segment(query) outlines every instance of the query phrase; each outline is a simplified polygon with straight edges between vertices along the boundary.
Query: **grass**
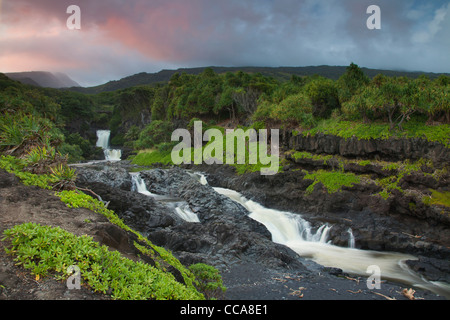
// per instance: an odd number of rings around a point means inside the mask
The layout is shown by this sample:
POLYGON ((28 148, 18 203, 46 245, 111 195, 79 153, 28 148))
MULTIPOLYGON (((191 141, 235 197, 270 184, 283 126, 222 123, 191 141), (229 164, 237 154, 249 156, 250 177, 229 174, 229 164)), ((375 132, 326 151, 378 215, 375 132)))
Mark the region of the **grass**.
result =
POLYGON ((430 197, 424 197, 422 200, 425 204, 430 205, 439 205, 443 206, 450 207, 450 191, 445 191, 441 192, 432 189, 431 192, 432 193, 430 197))
POLYGON ((171 159, 171 152, 166 152, 168 151, 163 152, 156 150, 152 151, 143 151, 139 153, 132 159, 132 163, 136 165, 145 166, 152 166, 156 164, 170 165, 173 164, 173 163, 171 159))
POLYGON ((389 124, 384 122, 365 123, 354 121, 345 121, 335 118, 320 121, 313 129, 302 131, 302 135, 315 135, 319 133, 334 135, 347 139, 353 137, 355 137, 361 140, 380 139, 385 140, 391 138, 420 138, 425 139, 430 142, 438 142, 450 148, 450 125, 446 124, 431 126, 416 120, 411 120, 403 125, 404 130, 402 131, 398 129, 389 130, 389 124))
POLYGON ((355 184, 360 183, 360 177, 352 173, 346 173, 338 171, 334 171, 318 170, 319 171, 305 175, 304 179, 307 179, 315 181, 305 191, 310 194, 313 192, 314 188, 317 183, 322 183, 329 193, 335 193, 341 191, 342 187, 351 187, 355 184))
MULTIPOLYGON (((163 143, 154 149, 150 149, 140 150, 138 154, 131 158, 132 164, 143 166, 166 165, 174 165, 171 155, 172 149, 175 145, 167 143, 163 143)), ((259 155, 256 163, 252 163, 251 164, 248 145, 245 149, 245 163, 241 164, 238 164, 237 157, 237 150, 235 145, 234 161, 231 165, 236 168, 236 172, 240 175, 247 173, 260 171, 265 168, 269 168, 271 164, 265 165, 260 162, 259 155)), ((212 151, 208 148, 214 148, 213 143, 216 141, 212 140, 202 147, 201 151, 202 159, 202 163, 204 163, 207 155, 212 151), (208 151, 205 153, 205 149, 208 151)), ((226 155, 226 138, 224 135, 223 140, 223 154, 217 155, 213 154, 212 156, 221 159, 224 164, 227 162, 226 155)), ((194 163, 195 156, 194 148, 191 148, 186 151, 190 154, 190 158, 191 163, 194 163)), ((278 165, 278 172, 282 172, 282 165, 278 165)), ((259 148, 253 151, 258 154, 259 148)))
POLYGON ((320 155, 314 154, 307 152, 295 152, 292 156, 295 160, 304 159, 310 159, 316 161, 323 161, 324 165, 328 163, 326 162, 334 157, 331 155, 320 155))

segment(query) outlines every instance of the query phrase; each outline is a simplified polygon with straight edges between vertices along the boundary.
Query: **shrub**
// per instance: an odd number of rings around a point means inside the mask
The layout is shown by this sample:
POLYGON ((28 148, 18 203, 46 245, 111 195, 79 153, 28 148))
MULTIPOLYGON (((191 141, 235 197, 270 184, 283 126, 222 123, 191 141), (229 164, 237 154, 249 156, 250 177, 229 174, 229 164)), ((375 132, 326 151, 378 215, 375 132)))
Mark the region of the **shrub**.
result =
POLYGON ((350 187, 360 182, 360 178, 352 173, 345 173, 337 171, 333 171, 317 170, 319 171, 309 174, 305 175, 304 179, 307 179, 315 181, 306 190, 307 193, 312 193, 316 184, 320 182, 322 183, 330 194, 338 192, 342 189, 343 186, 350 187))
POLYGON ((307 119, 307 115, 310 115, 312 112, 312 105, 309 97, 301 93, 299 94, 289 96, 285 99, 279 103, 274 105, 271 111, 270 116, 273 120, 278 120, 284 123, 295 123, 297 124, 305 122, 307 119))
POLYGON ((199 263, 190 266, 189 268, 193 273, 198 283, 197 286, 199 291, 203 293, 207 299, 222 298, 227 288, 223 286, 222 278, 218 270, 215 268, 205 264, 199 263))
POLYGON ((139 139, 135 142, 134 147, 137 149, 142 149, 154 147, 154 146, 164 142, 169 142, 171 138, 171 134, 173 129, 172 123, 168 121, 155 120, 150 123, 146 128, 143 129, 139 135, 139 139))
POLYGON ((320 77, 309 82, 305 87, 305 91, 311 100, 313 107, 312 111, 315 118, 321 118, 326 119, 330 117, 333 110, 339 108, 340 108, 340 104, 338 94, 337 86, 332 80, 320 77))
POLYGON ((72 190, 76 189, 75 181, 76 179, 76 173, 75 169, 73 169, 67 166, 61 164, 55 168, 51 168, 52 173, 51 177, 55 179, 57 182, 53 184, 53 189, 58 190, 72 190))

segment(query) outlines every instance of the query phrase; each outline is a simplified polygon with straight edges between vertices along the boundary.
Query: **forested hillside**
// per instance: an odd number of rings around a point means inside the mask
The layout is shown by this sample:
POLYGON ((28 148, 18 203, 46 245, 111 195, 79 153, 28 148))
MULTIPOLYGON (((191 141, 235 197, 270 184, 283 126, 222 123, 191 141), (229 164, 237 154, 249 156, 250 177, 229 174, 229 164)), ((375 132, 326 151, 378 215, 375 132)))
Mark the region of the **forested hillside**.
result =
MULTIPOLYGON (((156 246, 116 216, 115 210, 129 218, 128 207, 144 213, 142 198, 135 200, 131 186, 131 175, 122 166, 172 166, 171 151, 177 142, 170 141, 173 130, 180 128, 192 129, 196 120, 203 121, 203 130, 214 128, 221 130, 238 128, 281 129, 280 174, 266 178, 254 173, 262 168, 262 163, 199 167, 220 187, 237 189, 265 200, 264 206, 276 204, 279 209, 310 214, 322 221, 342 221, 330 233, 335 244, 346 245, 349 227, 357 232, 359 246, 366 249, 410 252, 432 256, 432 279, 439 280, 448 276, 447 258, 450 193, 448 189, 450 142, 450 77, 443 75, 432 79, 423 74, 415 78, 395 77, 383 74, 370 77, 357 65, 351 64, 337 80, 317 75, 307 76, 292 75, 287 79, 242 71, 219 73, 207 67, 200 74, 172 73, 170 81, 93 94, 25 85, 0 74, 0 168, 18 177, 22 183, 51 190, 71 208, 86 208, 107 218, 109 222, 130 233, 139 256, 150 258, 158 270, 150 272, 141 265, 126 262, 128 270, 121 282, 107 283, 123 266, 103 259, 90 261, 91 266, 83 265, 90 287, 103 294, 113 290, 113 298, 201 299, 205 297, 197 291, 195 269, 187 266, 196 252, 188 251, 186 266, 165 249, 176 250, 198 236, 194 242, 221 247, 221 241, 239 250, 236 256, 252 252, 235 232, 243 223, 225 226, 223 234, 217 235, 216 221, 206 225, 215 229, 198 229, 197 234, 164 238, 163 233, 170 230, 162 218, 157 225, 156 246), (96 147, 97 130, 111 130, 111 145, 122 149, 122 162, 112 164, 108 174, 120 176, 124 171, 129 183, 126 191, 116 187, 96 189, 89 172, 81 186, 77 175, 82 173, 68 164, 88 160, 104 160, 103 150, 96 147), (136 277, 157 275, 157 288, 142 288, 136 277), (117 209, 107 209, 101 198, 120 201, 110 204, 117 209), (109 273, 99 272, 99 264, 113 265, 109 273), (202 238, 211 232, 211 238, 202 238)), ((223 217, 223 211, 217 209, 216 192, 184 173, 175 179, 174 190, 181 192, 178 183, 186 183, 184 197, 196 194, 199 209, 206 199, 210 201, 204 212, 215 214, 223 226, 232 217, 249 218, 245 214, 223 217), (210 193, 190 193, 194 183, 210 193)), ((69 240, 77 246, 87 246, 96 256, 97 250, 93 243, 83 244, 66 233, 27 224, 7 232, 7 239, 20 242, 24 233, 42 234, 69 240)), ((43 258, 44 263, 37 266, 27 262, 37 279, 50 271, 52 261, 43 258)), ((216 281, 212 290, 222 296, 222 280, 213 268, 209 273, 216 281)), ((427 258, 410 264, 419 272, 429 273, 427 258)), ((77 257, 75 248, 69 255, 61 255, 60 263, 70 266, 77 257)), ((258 244, 256 252, 268 257, 265 242, 258 244)), ((3 197, 15 211, 14 197, 3 197)), ((139 226, 143 220, 139 214, 131 214, 139 226)), ((164 170, 153 170, 155 182, 164 170)), ((19 259, 26 259, 28 251, 22 251, 19 259)), ((105 174, 108 183, 117 179, 105 174)), ((41 252, 43 257, 52 256, 51 252, 41 252)), ((201 264, 198 272, 203 273, 205 266, 201 264)), ((279 257, 279 246, 273 256, 279 257)), ((148 208, 157 208, 154 201, 148 208)), ((5 184, 14 180, 8 176, 5 184)), ((166 189, 159 194, 171 194, 166 189)), ((181 168, 174 168, 175 176, 181 168)), ((83 223, 91 224, 87 217, 83 223)))
MULTIPOLYGON (((371 78, 357 65, 351 64, 341 76, 336 80, 317 75, 300 77, 293 74, 287 81, 260 73, 235 72, 217 73, 211 68, 206 68, 199 74, 173 73, 168 82, 154 85, 135 86, 130 88, 96 94, 86 94, 64 90, 36 88, 18 83, 2 75, 0 105, 2 113, 2 149, 25 147, 19 143, 27 140, 27 136, 39 132, 38 127, 49 133, 58 149, 65 154, 69 154, 71 161, 97 158, 101 153, 95 147, 96 129, 110 129, 112 133, 112 144, 138 150, 155 147, 162 143, 169 143, 171 130, 181 127, 188 128, 195 119, 203 120, 206 126, 239 126, 261 128, 288 128, 297 132, 312 132, 323 131, 349 135, 364 134, 368 137, 399 136, 418 137, 449 144, 448 131, 450 120, 450 106, 449 99, 450 77, 442 75, 432 80, 424 74, 416 78, 396 77, 379 74, 371 78)), ((49 139, 47 133, 42 133, 41 139, 49 139)))
MULTIPOLYGON (((258 73, 265 76, 274 78, 280 81, 288 81, 293 75, 301 77, 305 77, 317 75, 335 80, 339 79, 346 71, 346 67, 342 66, 325 66, 294 67, 207 67, 218 74, 235 73, 240 71, 251 74, 258 73)), ((129 76, 118 80, 110 81, 104 84, 92 87, 75 87, 69 89, 73 91, 93 94, 114 91, 142 85, 149 85, 168 82, 173 75, 177 73, 181 74, 200 75, 206 68, 200 67, 198 68, 183 68, 176 70, 163 70, 156 73, 148 73, 144 72, 129 76)), ((361 68, 368 77, 372 78, 379 74, 383 74, 392 77, 402 77, 415 78, 424 75, 433 80, 443 74, 404 71, 382 70, 377 69, 361 68)))

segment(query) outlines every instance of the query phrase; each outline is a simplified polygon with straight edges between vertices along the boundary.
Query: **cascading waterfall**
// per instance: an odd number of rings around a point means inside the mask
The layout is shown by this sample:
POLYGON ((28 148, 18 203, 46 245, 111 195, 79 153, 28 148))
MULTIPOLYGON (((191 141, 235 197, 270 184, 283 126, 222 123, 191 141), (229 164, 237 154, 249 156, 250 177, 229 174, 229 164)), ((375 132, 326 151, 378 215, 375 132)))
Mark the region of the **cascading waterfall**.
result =
POLYGON ((219 193, 239 203, 247 209, 250 217, 265 225, 272 235, 272 240, 277 243, 285 245, 295 251, 301 256, 309 259, 323 266, 339 268, 345 272, 368 277, 367 268, 375 265, 380 268, 382 278, 397 281, 429 290, 441 295, 450 296, 450 290, 449 285, 445 283, 428 281, 408 268, 405 262, 407 260, 416 260, 416 257, 405 254, 386 252, 380 252, 356 249, 352 230, 348 228, 349 238, 349 248, 334 246, 328 239, 328 233, 331 227, 327 225, 322 226, 314 232, 309 223, 296 214, 266 208, 255 202, 247 199, 237 192, 232 190, 220 188, 213 188, 219 193))
POLYGON ((98 130, 97 133, 98 140, 96 145, 97 147, 101 147, 104 151, 105 159, 108 161, 120 161, 121 159, 121 150, 117 149, 110 149, 109 143, 110 135, 111 132, 108 130, 98 130))
POLYGON ((157 195, 152 193, 148 190, 144 181, 139 173, 130 173, 133 182, 132 186, 132 190, 140 193, 154 198, 157 200, 164 202, 169 206, 173 208, 175 212, 179 217, 188 222, 196 223, 200 222, 198 216, 192 211, 187 203, 183 201, 177 201, 169 197, 157 195))
POLYGON ((178 202, 175 208, 175 211, 178 215, 180 217, 184 220, 188 222, 195 223, 199 223, 200 221, 197 215, 193 212, 192 211, 187 203, 183 202, 179 203, 178 202))
POLYGON ((244 206, 250 213, 251 218, 264 224, 271 233, 273 242, 285 244, 289 241, 301 241, 327 243, 328 239, 328 234, 331 227, 324 225, 319 228, 315 232, 309 222, 301 218, 299 215, 291 213, 266 208, 255 202, 242 197, 238 192, 229 189, 219 188, 212 188, 217 192, 228 197, 244 206))
POLYGON ((347 231, 347 232, 349 235, 349 242, 348 246, 351 248, 355 248, 355 238, 353 234, 353 232, 351 228, 350 227, 347 231))
POLYGON ((132 191, 136 191, 139 193, 149 196, 156 196, 156 195, 148 191, 146 186, 145 183, 141 177, 139 173, 135 173, 137 174, 131 174, 132 180, 132 191))

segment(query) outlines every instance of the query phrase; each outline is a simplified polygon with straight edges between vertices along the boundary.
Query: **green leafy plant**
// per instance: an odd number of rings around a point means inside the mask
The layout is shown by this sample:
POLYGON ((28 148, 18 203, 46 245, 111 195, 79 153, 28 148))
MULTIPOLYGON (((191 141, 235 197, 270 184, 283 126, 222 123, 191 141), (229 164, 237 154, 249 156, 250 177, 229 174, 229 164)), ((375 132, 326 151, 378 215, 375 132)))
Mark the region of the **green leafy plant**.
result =
POLYGON ((1 155, 0 158, 0 167, 10 173, 12 173, 20 179, 24 185, 31 186, 37 186, 44 189, 52 189, 52 184, 56 182, 56 179, 50 175, 44 174, 37 175, 23 170, 27 164, 26 160, 21 159, 11 156, 5 156, 1 155))
POLYGON ((193 287, 188 287, 175 280, 175 277, 171 274, 140 261, 136 262, 121 256, 119 252, 110 250, 105 246, 101 246, 90 237, 86 236, 78 237, 58 227, 43 226, 31 223, 25 223, 5 231, 3 240, 9 242, 5 252, 15 256, 16 264, 30 270, 37 280, 52 273, 59 279, 66 279, 69 275, 68 266, 79 266, 83 284, 97 292, 105 293, 110 292, 112 299, 129 300, 165 299, 190 300, 204 299, 193 287))
POLYGON ((200 292, 204 294, 206 299, 213 299, 222 298, 224 293, 225 293, 226 289, 223 285, 222 277, 217 269, 211 266, 202 263, 198 263, 190 266, 189 268, 195 276, 197 280, 197 286, 200 292))
POLYGON ((56 195, 60 197, 63 202, 66 203, 68 207, 75 208, 83 207, 103 215, 112 223, 123 229, 136 235, 141 242, 146 244, 146 247, 140 246, 135 246, 144 254, 148 255, 158 264, 163 268, 163 266, 172 266, 178 270, 182 275, 186 284, 189 288, 195 282, 195 278, 191 272, 184 266, 181 263, 172 253, 161 247, 157 246, 152 243, 145 237, 128 226, 116 215, 114 211, 107 209, 102 202, 92 197, 77 190, 69 191, 66 190, 61 192, 57 192, 56 195))
POLYGON ((75 181, 76 179, 76 173, 75 169, 70 168, 69 166, 60 164, 59 166, 52 168, 51 169, 51 173, 52 171, 51 177, 58 181, 53 184, 53 188, 56 190, 72 190, 76 189, 75 181))
POLYGON ((424 196, 421 201, 427 205, 438 205, 448 207, 450 207, 450 192, 448 191, 444 191, 440 192, 436 190, 431 189, 431 195, 429 196, 424 196))
POLYGON ((351 187, 355 184, 360 183, 360 177, 352 173, 346 173, 338 171, 334 171, 318 170, 318 171, 305 175, 304 179, 307 179, 315 181, 305 190, 308 194, 312 193, 316 184, 320 182, 322 183, 330 194, 338 192, 345 186, 347 187, 351 187))

